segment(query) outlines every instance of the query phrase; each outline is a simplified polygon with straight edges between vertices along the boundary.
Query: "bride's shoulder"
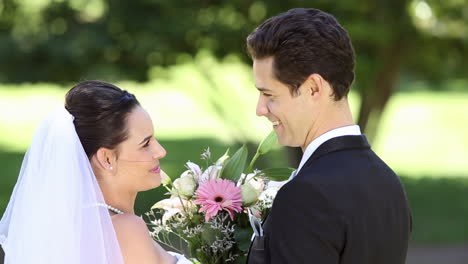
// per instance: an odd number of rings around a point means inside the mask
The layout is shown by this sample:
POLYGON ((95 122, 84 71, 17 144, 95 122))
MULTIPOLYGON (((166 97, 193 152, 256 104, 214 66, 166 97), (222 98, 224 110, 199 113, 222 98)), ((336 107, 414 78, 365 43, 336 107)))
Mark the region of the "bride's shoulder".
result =
POLYGON ((130 231, 133 233, 137 231, 144 231, 146 236, 148 236, 148 230, 146 224, 142 218, 132 214, 118 214, 111 217, 114 227, 118 233, 119 230, 123 232, 130 231))
POLYGON ((135 215, 130 214, 112 215, 112 220, 124 259, 126 263, 136 263, 140 264, 147 263, 174 263, 175 258, 166 252, 161 246, 154 242, 150 235, 146 224, 143 219, 135 215))
POLYGON ((161 253, 155 250, 153 241, 149 234, 146 224, 140 217, 129 214, 113 215, 112 220, 119 244, 126 263, 160 263, 161 253))

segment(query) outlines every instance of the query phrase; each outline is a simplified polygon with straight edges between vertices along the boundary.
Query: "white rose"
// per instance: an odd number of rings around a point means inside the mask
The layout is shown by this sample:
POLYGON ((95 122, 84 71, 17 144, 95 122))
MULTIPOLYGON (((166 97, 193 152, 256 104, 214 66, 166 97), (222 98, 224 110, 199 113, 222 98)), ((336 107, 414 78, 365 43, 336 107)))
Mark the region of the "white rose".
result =
POLYGON ((253 178, 248 181, 259 195, 264 191, 265 184, 264 183, 261 179, 253 179, 253 178))
POLYGON ((174 191, 175 193, 188 198, 192 197, 195 191, 196 185, 196 183, 192 174, 190 173, 183 173, 180 178, 176 179, 173 183, 173 185, 175 189, 174 191))
POLYGON ((260 192, 249 182, 248 182, 241 186, 241 193, 243 201, 243 205, 245 206, 249 206, 254 204, 258 199, 261 192, 260 192))

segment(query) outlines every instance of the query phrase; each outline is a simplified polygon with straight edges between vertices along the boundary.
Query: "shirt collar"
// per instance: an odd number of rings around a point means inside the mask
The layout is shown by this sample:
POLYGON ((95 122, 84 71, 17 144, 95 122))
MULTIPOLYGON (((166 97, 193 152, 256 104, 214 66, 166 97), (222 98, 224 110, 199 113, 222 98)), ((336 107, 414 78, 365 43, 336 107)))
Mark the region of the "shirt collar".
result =
POLYGON ((359 125, 350 125, 333 129, 321 135, 312 141, 307 147, 303 155, 299 166, 297 170, 293 173, 293 177, 298 174, 301 169, 307 161, 317 149, 321 145, 325 142, 333 138, 343 136, 357 135, 361 135, 361 131, 359 125))

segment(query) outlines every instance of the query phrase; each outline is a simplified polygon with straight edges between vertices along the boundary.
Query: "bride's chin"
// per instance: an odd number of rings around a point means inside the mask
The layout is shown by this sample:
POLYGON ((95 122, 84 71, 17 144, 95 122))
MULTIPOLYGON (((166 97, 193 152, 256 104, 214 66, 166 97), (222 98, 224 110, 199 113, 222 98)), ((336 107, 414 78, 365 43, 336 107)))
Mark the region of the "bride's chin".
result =
POLYGON ((145 191, 157 188, 158 187, 161 185, 161 179, 159 175, 158 174, 155 178, 154 174, 153 176, 149 182, 144 186, 144 190, 141 191, 145 191))
POLYGON ((160 184, 154 184, 152 185, 148 185, 140 189, 139 192, 142 192, 151 190, 156 188, 160 186, 160 184))

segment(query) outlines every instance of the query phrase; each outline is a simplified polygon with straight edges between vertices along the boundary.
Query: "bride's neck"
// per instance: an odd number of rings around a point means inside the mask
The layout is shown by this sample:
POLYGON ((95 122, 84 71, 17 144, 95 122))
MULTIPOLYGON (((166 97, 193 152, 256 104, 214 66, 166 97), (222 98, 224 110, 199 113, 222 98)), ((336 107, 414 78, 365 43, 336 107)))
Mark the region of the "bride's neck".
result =
POLYGON ((137 194, 136 192, 132 192, 127 190, 123 190, 115 186, 109 186, 105 184, 99 183, 106 203, 107 204, 117 209, 129 214, 134 214, 134 206, 137 194))
POLYGON ((135 194, 131 194, 119 193, 117 198, 115 195, 108 195, 104 194, 104 197, 107 204, 124 212, 130 214, 134 214, 134 207, 136 196, 136 192, 135 194))

